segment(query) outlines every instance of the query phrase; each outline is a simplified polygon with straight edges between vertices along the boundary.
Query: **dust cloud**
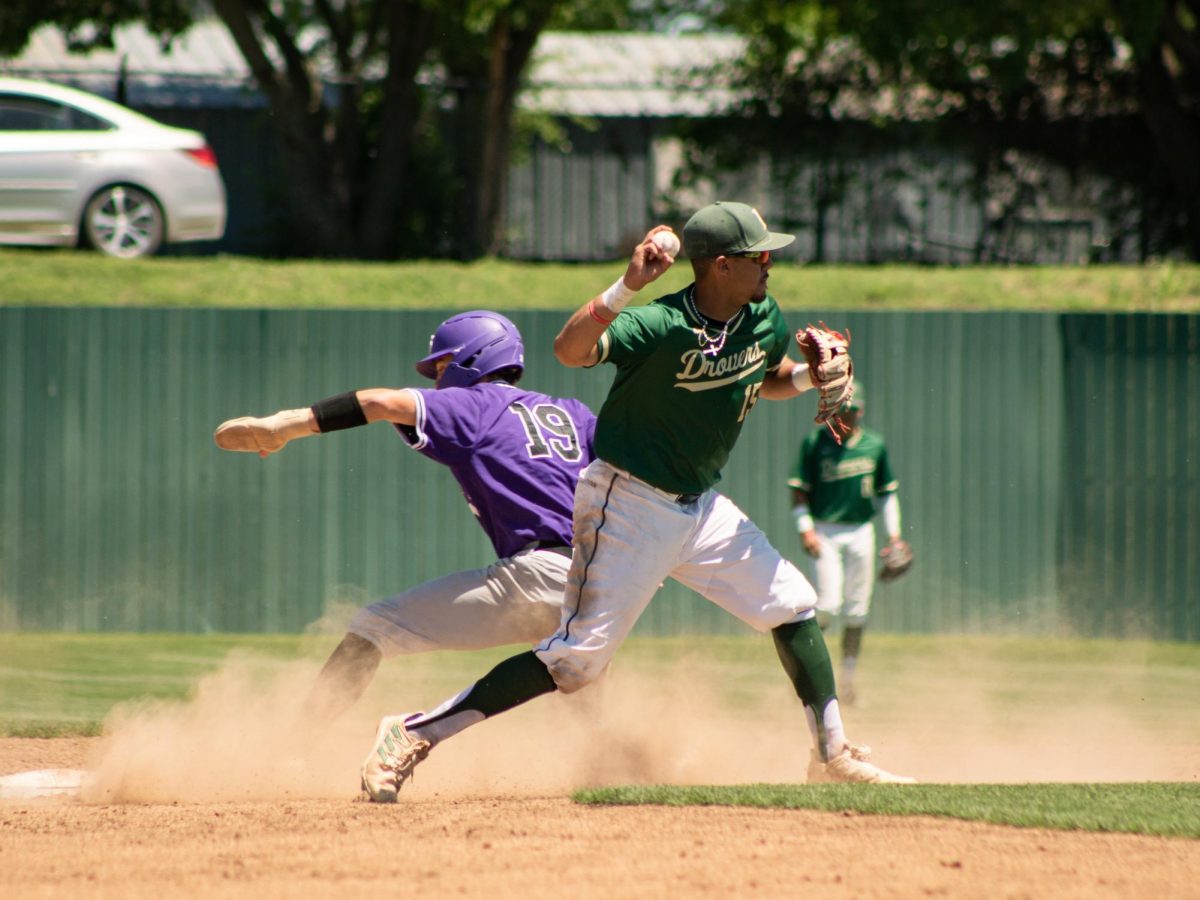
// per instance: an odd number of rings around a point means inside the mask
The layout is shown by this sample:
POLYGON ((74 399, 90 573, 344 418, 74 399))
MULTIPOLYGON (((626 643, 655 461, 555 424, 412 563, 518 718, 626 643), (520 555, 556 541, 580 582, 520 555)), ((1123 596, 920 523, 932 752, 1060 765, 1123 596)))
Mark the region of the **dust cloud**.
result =
MULTIPOLYGON (((472 728, 436 748, 403 792, 412 798, 559 794, 582 787, 625 784, 803 783, 810 746, 802 709, 781 671, 750 696, 733 691, 702 658, 652 666, 622 664, 619 656, 612 674, 576 695, 548 695, 472 728)), ((330 726, 313 732, 301 725, 300 709, 321 664, 314 659, 286 663, 233 653, 215 673, 201 679, 187 702, 123 705, 109 717, 82 796, 91 803, 203 802, 295 798, 351 798, 358 795, 358 768, 372 744, 379 715, 420 709, 389 707, 372 693, 330 726)), ((936 673, 893 673, 858 706, 843 710, 850 739, 873 746, 878 764, 926 782, 967 783, 1178 781, 1200 778, 1200 739, 1181 742, 1179 732, 1162 733, 1134 707, 1115 705, 1100 690, 1075 692, 1068 701, 1029 682, 1029 697, 1015 704, 994 681, 936 673)), ((431 707, 447 695, 408 679, 404 692, 431 707)))
MULTIPOLYGON (((547 696, 475 727, 436 748, 405 792, 429 795, 530 794, 559 793, 583 786, 634 783, 718 783, 802 780, 808 758, 807 733, 799 703, 782 694, 784 724, 744 722, 705 689, 702 675, 683 663, 662 677, 630 672, 610 677, 578 694, 547 696)), ((122 705, 111 714, 83 791, 85 801, 103 803, 347 797, 357 795, 359 766, 372 745, 379 715, 362 703, 327 728, 312 733, 301 724, 300 709, 320 666, 312 661, 282 664, 235 655, 199 683, 187 702, 122 705)))

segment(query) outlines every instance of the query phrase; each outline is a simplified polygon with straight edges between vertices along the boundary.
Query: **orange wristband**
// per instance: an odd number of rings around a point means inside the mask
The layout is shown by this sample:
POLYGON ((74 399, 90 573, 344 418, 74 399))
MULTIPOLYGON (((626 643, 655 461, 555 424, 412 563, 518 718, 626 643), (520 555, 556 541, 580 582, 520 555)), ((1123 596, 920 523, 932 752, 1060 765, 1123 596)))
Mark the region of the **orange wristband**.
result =
POLYGON ((594 298, 589 304, 589 315, 596 321, 606 326, 610 324, 615 319, 606 319, 600 316, 596 311, 596 302, 594 298))

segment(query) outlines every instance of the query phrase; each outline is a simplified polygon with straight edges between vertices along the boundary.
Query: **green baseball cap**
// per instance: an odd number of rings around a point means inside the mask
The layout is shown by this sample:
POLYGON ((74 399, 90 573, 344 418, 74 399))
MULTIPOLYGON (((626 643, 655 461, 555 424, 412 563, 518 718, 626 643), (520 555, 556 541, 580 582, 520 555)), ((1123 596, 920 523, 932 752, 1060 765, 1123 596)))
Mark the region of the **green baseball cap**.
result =
POLYGON ((717 202, 698 210, 683 227, 683 248, 689 258, 712 258, 751 252, 776 250, 791 244, 795 239, 794 235, 771 232, 756 209, 744 203, 732 202, 717 202))

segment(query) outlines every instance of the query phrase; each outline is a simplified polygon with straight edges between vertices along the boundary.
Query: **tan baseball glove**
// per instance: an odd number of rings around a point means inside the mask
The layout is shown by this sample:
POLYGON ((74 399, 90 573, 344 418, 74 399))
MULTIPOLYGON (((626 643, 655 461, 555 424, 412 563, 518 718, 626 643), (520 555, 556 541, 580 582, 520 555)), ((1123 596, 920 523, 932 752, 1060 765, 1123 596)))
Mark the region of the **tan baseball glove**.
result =
POLYGON ((227 451, 257 452, 261 456, 266 456, 283 448, 290 440, 315 434, 308 424, 310 408, 281 411, 271 416, 261 418, 242 417, 226 421, 217 428, 214 437, 216 444, 227 451))
POLYGON ((809 325, 796 333, 796 338, 800 351, 808 365, 819 392, 818 411, 814 421, 829 428, 832 435, 840 443, 842 433, 837 413, 853 396, 853 364, 848 351, 850 340, 849 330, 845 335, 831 330, 822 322, 819 326, 809 325))
POLYGON ((913 552, 910 545, 901 539, 891 541, 881 549, 880 554, 882 565, 877 578, 882 582, 889 582, 898 579, 910 570, 914 560, 913 552))

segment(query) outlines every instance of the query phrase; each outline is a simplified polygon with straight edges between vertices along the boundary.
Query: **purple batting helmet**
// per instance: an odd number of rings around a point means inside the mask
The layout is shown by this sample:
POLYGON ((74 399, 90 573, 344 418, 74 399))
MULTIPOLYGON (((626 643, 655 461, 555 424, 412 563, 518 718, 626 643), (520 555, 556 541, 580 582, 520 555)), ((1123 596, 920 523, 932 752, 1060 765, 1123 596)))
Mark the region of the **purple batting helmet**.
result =
POLYGON ((524 350, 521 334, 512 322, 498 313, 487 311, 473 311, 452 316, 440 325, 430 339, 430 353, 416 364, 417 371, 426 378, 437 379, 436 360, 449 355, 453 358, 436 387, 465 387, 475 384, 487 375, 508 367, 524 368, 524 350))

